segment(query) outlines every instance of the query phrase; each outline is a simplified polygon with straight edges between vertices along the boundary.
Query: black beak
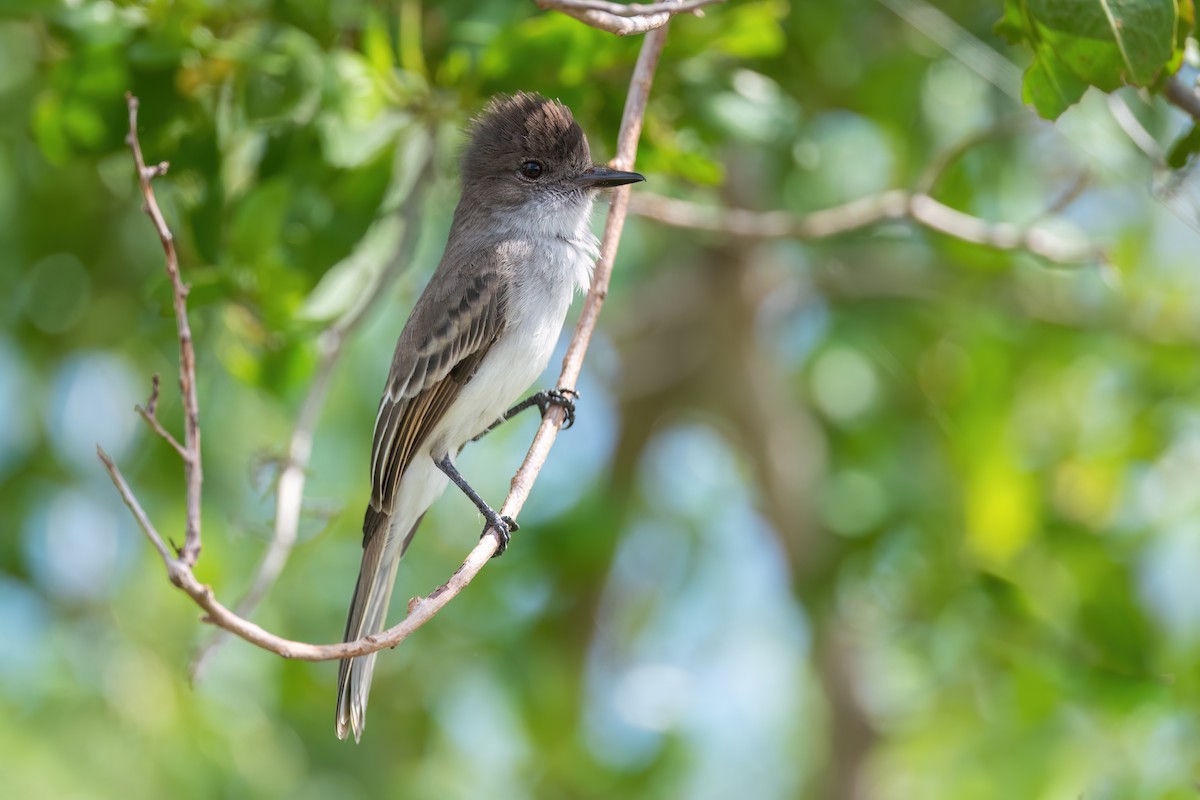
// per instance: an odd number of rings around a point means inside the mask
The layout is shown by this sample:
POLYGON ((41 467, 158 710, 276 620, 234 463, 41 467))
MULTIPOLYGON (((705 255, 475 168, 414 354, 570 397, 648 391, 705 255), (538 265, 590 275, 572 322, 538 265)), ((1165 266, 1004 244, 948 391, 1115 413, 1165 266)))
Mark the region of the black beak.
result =
POLYGON ((597 165, 586 171, 576 178, 576 183, 585 188, 609 188, 644 181, 645 177, 638 173, 615 170, 597 165))

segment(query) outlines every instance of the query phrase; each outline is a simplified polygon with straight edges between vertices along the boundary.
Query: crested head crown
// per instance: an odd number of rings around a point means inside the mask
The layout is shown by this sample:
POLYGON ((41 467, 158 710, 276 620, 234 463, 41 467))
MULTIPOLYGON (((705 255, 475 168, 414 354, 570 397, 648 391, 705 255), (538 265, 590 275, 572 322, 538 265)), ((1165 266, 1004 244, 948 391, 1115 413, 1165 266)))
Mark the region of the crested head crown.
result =
POLYGON ((545 159, 557 164, 574 166, 583 171, 591 165, 590 152, 586 137, 567 107, 557 100, 551 100, 534 93, 520 92, 511 96, 501 95, 494 98, 469 128, 469 144, 464 153, 462 167, 464 179, 468 180, 485 175, 496 169, 514 169, 525 159, 545 159))

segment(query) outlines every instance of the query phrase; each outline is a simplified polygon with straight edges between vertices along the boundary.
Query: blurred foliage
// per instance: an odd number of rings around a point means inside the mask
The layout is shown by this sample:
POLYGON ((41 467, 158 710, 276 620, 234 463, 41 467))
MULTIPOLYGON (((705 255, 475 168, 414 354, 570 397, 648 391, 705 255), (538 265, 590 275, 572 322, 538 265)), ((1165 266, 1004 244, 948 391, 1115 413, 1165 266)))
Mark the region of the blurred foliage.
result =
MULTIPOLYGON (((197 573, 230 603, 247 587, 270 533, 273 471, 314 368, 318 334, 387 263, 413 182, 432 179, 418 255, 345 352, 317 433, 300 545, 255 619, 291 639, 336 640, 356 573, 371 424, 394 338, 441 249, 456 195, 454 159, 463 123, 495 92, 535 89, 573 107, 599 159, 610 155, 639 41, 610 36, 528 3, 11 0, 0 11, 0 518, 11 535, 0 538, 0 794, 6 797, 491 797, 1192 798, 1199 760, 1200 548, 1200 387, 1196 188, 1189 170, 1162 175, 1093 91, 1050 124, 1035 119, 1000 79, 1028 56, 995 37, 1000 3, 942 2, 947 21, 912 26, 882 3, 739 0, 675 20, 655 83, 638 160, 649 190, 704 203, 804 213, 920 181, 942 159, 932 194, 962 212, 1097 241, 1107 261, 1067 268, 891 222, 828 241, 747 241, 629 221, 604 319, 585 372, 579 424, 561 438, 524 512, 515 545, 428 627, 380 660, 363 745, 336 742, 332 729, 335 665, 291 663, 234 641, 192 687, 186 665, 205 632, 194 607, 172 587, 93 457, 97 440, 117 459, 162 531, 179 538, 184 514, 180 464, 130 411, 163 374, 162 419, 178 420, 174 329, 159 243, 143 214, 125 141, 125 90, 139 95, 146 158, 172 164, 156 186, 191 285, 205 451, 205 548, 197 573), (980 40, 994 62, 949 54, 936 43, 947 25, 959 42, 980 40)), ((452 571, 481 526, 471 506, 451 492, 433 508, 401 571, 397 598, 425 592, 452 571)), ((536 421, 527 418, 465 451, 462 468, 486 497, 501 497, 536 421)), ((1127 88, 1116 93, 1143 134, 1162 146, 1186 130, 1182 114, 1127 88)), ((1148 83, 1175 51, 1174 28, 1158 18, 1133 81, 1148 83)), ((1044 59, 1088 54, 1056 46, 1044 59)))

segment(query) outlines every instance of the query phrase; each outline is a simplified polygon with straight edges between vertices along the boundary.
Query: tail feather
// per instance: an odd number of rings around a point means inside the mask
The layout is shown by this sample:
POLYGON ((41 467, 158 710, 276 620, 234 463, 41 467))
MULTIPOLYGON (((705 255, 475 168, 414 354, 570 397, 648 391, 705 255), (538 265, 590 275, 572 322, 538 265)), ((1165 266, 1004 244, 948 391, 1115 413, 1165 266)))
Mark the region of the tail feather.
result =
MULTIPOLYGON (((398 565, 422 518, 417 518, 397 548, 392 540, 391 521, 388 516, 368 511, 365 527, 365 544, 362 562, 347 620, 344 641, 353 641, 384 630, 398 565)), ((338 675, 338 695, 335 730, 339 739, 344 739, 352 732, 356 741, 360 740, 365 724, 365 713, 377 653, 341 660, 338 675)))

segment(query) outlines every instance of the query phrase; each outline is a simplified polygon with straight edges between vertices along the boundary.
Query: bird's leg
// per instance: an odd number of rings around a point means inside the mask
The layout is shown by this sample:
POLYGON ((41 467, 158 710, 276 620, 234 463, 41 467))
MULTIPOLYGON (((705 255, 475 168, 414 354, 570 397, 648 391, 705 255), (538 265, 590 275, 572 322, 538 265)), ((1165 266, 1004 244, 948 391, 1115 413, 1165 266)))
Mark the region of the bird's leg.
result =
POLYGON ((509 542, 511 533, 520 529, 517 523, 510 516, 497 514, 467 482, 451 461, 448 454, 439 461, 435 462, 440 469, 463 491, 487 520, 489 527, 495 529, 499 539, 499 546, 493 557, 499 556, 503 554, 509 542))
POLYGON ((478 441, 500 425, 527 409, 536 406, 543 417, 551 406, 559 406, 565 410, 564 430, 573 426, 575 419, 575 402, 580 396, 576 390, 555 388, 548 390, 542 390, 519 402, 504 413, 501 418, 497 420, 483 432, 473 438, 472 441, 478 441))

